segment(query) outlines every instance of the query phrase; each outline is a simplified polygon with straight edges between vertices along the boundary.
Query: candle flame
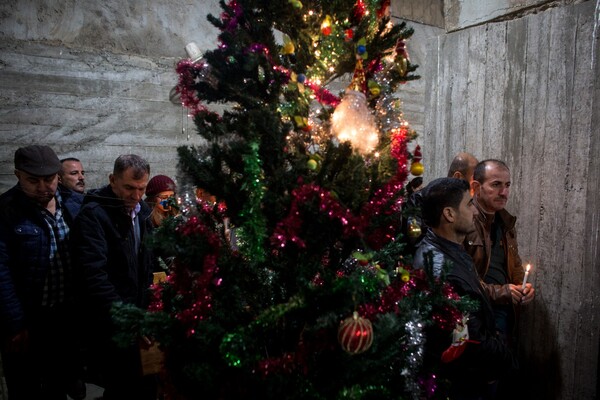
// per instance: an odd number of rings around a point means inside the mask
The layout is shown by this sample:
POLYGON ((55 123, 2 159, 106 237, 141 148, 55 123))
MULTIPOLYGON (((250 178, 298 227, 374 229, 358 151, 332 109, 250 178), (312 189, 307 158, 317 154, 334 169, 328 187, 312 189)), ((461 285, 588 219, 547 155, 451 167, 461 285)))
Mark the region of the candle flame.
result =
POLYGON ((526 268, 526 272, 529 272, 531 267, 530 264, 527 264, 526 268))

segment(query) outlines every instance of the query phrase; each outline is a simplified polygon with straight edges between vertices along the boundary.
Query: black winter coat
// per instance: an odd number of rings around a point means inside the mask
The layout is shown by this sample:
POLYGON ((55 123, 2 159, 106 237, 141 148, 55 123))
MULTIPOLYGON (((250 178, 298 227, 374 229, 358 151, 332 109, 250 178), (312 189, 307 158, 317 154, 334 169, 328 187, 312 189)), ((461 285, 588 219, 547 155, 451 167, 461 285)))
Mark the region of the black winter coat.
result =
POLYGON ((137 217, 140 230, 142 244, 137 253, 135 249, 134 232, 131 218, 126 212, 122 200, 116 197, 109 185, 85 195, 84 204, 74 224, 72 234, 72 251, 74 264, 80 272, 82 295, 88 310, 92 313, 92 318, 98 317, 102 319, 110 318, 110 309, 115 302, 123 302, 145 308, 148 302, 148 289, 152 282, 152 277, 154 258, 151 251, 143 244, 144 240, 151 231, 152 227, 149 217, 150 208, 143 202, 137 217))

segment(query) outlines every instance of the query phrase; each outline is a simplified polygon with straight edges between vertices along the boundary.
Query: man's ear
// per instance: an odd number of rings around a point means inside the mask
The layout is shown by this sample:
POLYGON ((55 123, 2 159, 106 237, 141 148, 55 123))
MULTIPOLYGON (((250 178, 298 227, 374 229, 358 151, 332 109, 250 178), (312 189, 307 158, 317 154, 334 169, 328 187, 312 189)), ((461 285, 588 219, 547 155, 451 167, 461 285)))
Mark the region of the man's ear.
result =
POLYGON ((481 183, 478 181, 474 180, 470 182, 471 192, 474 195, 479 194, 481 187, 481 183))
POLYGON ((464 179, 464 178, 463 174, 459 171, 455 171, 452 176, 452 178, 463 179, 464 179))
POLYGON ((455 221, 454 211, 452 207, 445 207, 442 212, 442 216, 447 222, 452 223, 455 221))
POLYGON ((111 173, 109 176, 109 184, 110 182, 111 186, 113 186, 115 182, 115 175, 111 173))

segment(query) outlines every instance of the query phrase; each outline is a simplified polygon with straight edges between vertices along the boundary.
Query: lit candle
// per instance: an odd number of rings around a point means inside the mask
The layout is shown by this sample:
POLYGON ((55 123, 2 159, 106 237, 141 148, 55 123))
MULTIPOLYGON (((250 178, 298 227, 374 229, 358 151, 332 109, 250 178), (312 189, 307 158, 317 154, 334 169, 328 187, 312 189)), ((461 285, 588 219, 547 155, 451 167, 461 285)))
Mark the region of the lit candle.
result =
POLYGON ((531 266, 528 263, 525 269, 525 274, 523 279, 522 288, 524 289, 527 282, 527 280, 531 266))

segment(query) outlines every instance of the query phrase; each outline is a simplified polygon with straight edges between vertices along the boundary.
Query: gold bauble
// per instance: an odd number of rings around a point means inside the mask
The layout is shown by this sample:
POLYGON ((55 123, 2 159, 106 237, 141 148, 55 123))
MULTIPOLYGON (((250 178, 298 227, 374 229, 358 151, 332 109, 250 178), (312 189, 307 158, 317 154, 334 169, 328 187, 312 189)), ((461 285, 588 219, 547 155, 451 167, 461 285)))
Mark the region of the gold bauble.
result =
POLYGON ((415 176, 419 176, 423 174, 424 170, 424 167, 422 163, 418 162, 413 162, 410 169, 411 174, 415 176))

